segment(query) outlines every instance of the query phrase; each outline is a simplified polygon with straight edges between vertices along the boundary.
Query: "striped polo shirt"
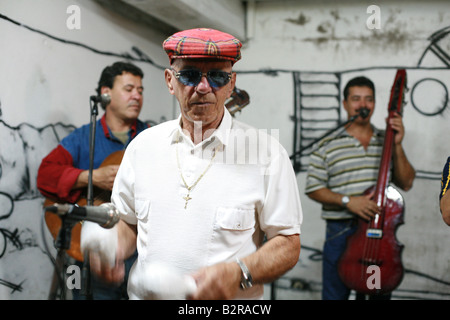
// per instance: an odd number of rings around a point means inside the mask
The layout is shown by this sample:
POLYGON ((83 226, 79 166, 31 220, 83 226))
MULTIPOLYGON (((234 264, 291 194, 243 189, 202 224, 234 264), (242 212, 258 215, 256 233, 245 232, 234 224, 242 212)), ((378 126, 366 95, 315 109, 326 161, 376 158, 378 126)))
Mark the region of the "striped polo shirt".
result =
POLYGON ((443 169, 441 180, 441 192, 440 190, 439 200, 442 198, 449 188, 450 186, 450 156, 449 158, 448 156, 447 161, 443 169))
MULTIPOLYGON (((373 135, 366 150, 357 139, 348 134, 346 130, 321 140, 316 146, 310 156, 310 161, 308 169, 305 193, 309 193, 322 188, 327 188, 334 192, 350 196, 356 196, 361 195, 369 188, 376 185, 384 140, 384 132, 372 126, 373 130, 373 135)), ((356 216, 340 206, 323 204, 321 215, 323 219, 344 219, 353 218, 356 216)))

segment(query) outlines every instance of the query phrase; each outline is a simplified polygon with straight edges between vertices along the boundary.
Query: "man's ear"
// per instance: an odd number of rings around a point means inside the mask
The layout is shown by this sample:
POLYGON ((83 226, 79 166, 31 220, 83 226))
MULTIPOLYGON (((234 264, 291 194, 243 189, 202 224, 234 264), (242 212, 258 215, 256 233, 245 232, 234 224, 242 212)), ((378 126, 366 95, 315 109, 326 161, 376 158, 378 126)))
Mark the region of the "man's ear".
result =
POLYGON ((348 114, 348 105, 347 100, 344 99, 342 102, 344 108, 347 112, 348 114))
POLYGON ((228 98, 231 97, 232 94, 235 87, 236 79, 236 73, 234 72, 232 72, 232 77, 230 81, 230 88, 228 94, 228 98))
POLYGON ((101 89, 100 93, 101 95, 104 94, 109 94, 110 96, 111 90, 112 89, 106 86, 102 86, 101 89))
POLYGON ((168 88, 170 93, 173 95, 174 95, 174 90, 173 86, 172 81, 174 77, 173 78, 173 74, 170 69, 165 69, 165 72, 164 72, 166 84, 168 88))

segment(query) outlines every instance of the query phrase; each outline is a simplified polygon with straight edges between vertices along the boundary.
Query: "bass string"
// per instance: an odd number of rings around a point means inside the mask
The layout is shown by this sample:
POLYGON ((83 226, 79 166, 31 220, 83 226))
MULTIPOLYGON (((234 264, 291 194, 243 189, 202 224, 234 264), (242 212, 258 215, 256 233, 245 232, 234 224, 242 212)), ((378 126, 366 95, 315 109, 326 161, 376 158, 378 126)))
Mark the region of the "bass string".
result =
MULTIPOLYGON (((380 249, 380 239, 371 238, 366 235, 364 242, 363 256, 362 258, 361 279, 367 280, 368 276, 367 269, 369 265, 379 265, 380 261, 379 257, 380 249)), ((370 229, 370 224, 368 226, 370 229)))
POLYGON ((360 278, 364 280, 366 275, 366 263, 368 255, 370 238, 367 237, 367 234, 366 237, 364 239, 364 246, 362 259, 361 264, 361 273, 360 278))

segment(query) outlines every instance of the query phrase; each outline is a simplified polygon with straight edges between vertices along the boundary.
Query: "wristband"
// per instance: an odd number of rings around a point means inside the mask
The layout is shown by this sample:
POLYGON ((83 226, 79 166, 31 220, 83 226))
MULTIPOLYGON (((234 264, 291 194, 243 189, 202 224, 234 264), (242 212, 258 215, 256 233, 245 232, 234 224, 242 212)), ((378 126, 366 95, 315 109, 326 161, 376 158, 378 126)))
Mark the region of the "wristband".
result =
POLYGON ((241 279, 240 286, 242 290, 248 289, 252 287, 253 283, 252 282, 253 280, 251 275, 247 267, 241 260, 237 258, 236 261, 238 264, 241 270, 241 279))

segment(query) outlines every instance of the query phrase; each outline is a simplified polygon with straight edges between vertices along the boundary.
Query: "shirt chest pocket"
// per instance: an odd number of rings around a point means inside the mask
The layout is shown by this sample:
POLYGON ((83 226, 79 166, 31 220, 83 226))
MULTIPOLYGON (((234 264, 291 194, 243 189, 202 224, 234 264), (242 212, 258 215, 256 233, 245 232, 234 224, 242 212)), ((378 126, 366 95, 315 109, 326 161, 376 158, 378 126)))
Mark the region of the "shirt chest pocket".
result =
POLYGON ((142 222, 147 222, 148 220, 149 214, 151 210, 151 204, 150 200, 142 198, 136 198, 135 201, 135 211, 137 219, 142 222))
POLYGON ((228 230, 232 230, 236 231, 243 230, 241 231, 252 229, 255 225, 255 212, 254 208, 246 208, 224 207, 217 208, 216 221, 216 227, 221 229, 228 230))

